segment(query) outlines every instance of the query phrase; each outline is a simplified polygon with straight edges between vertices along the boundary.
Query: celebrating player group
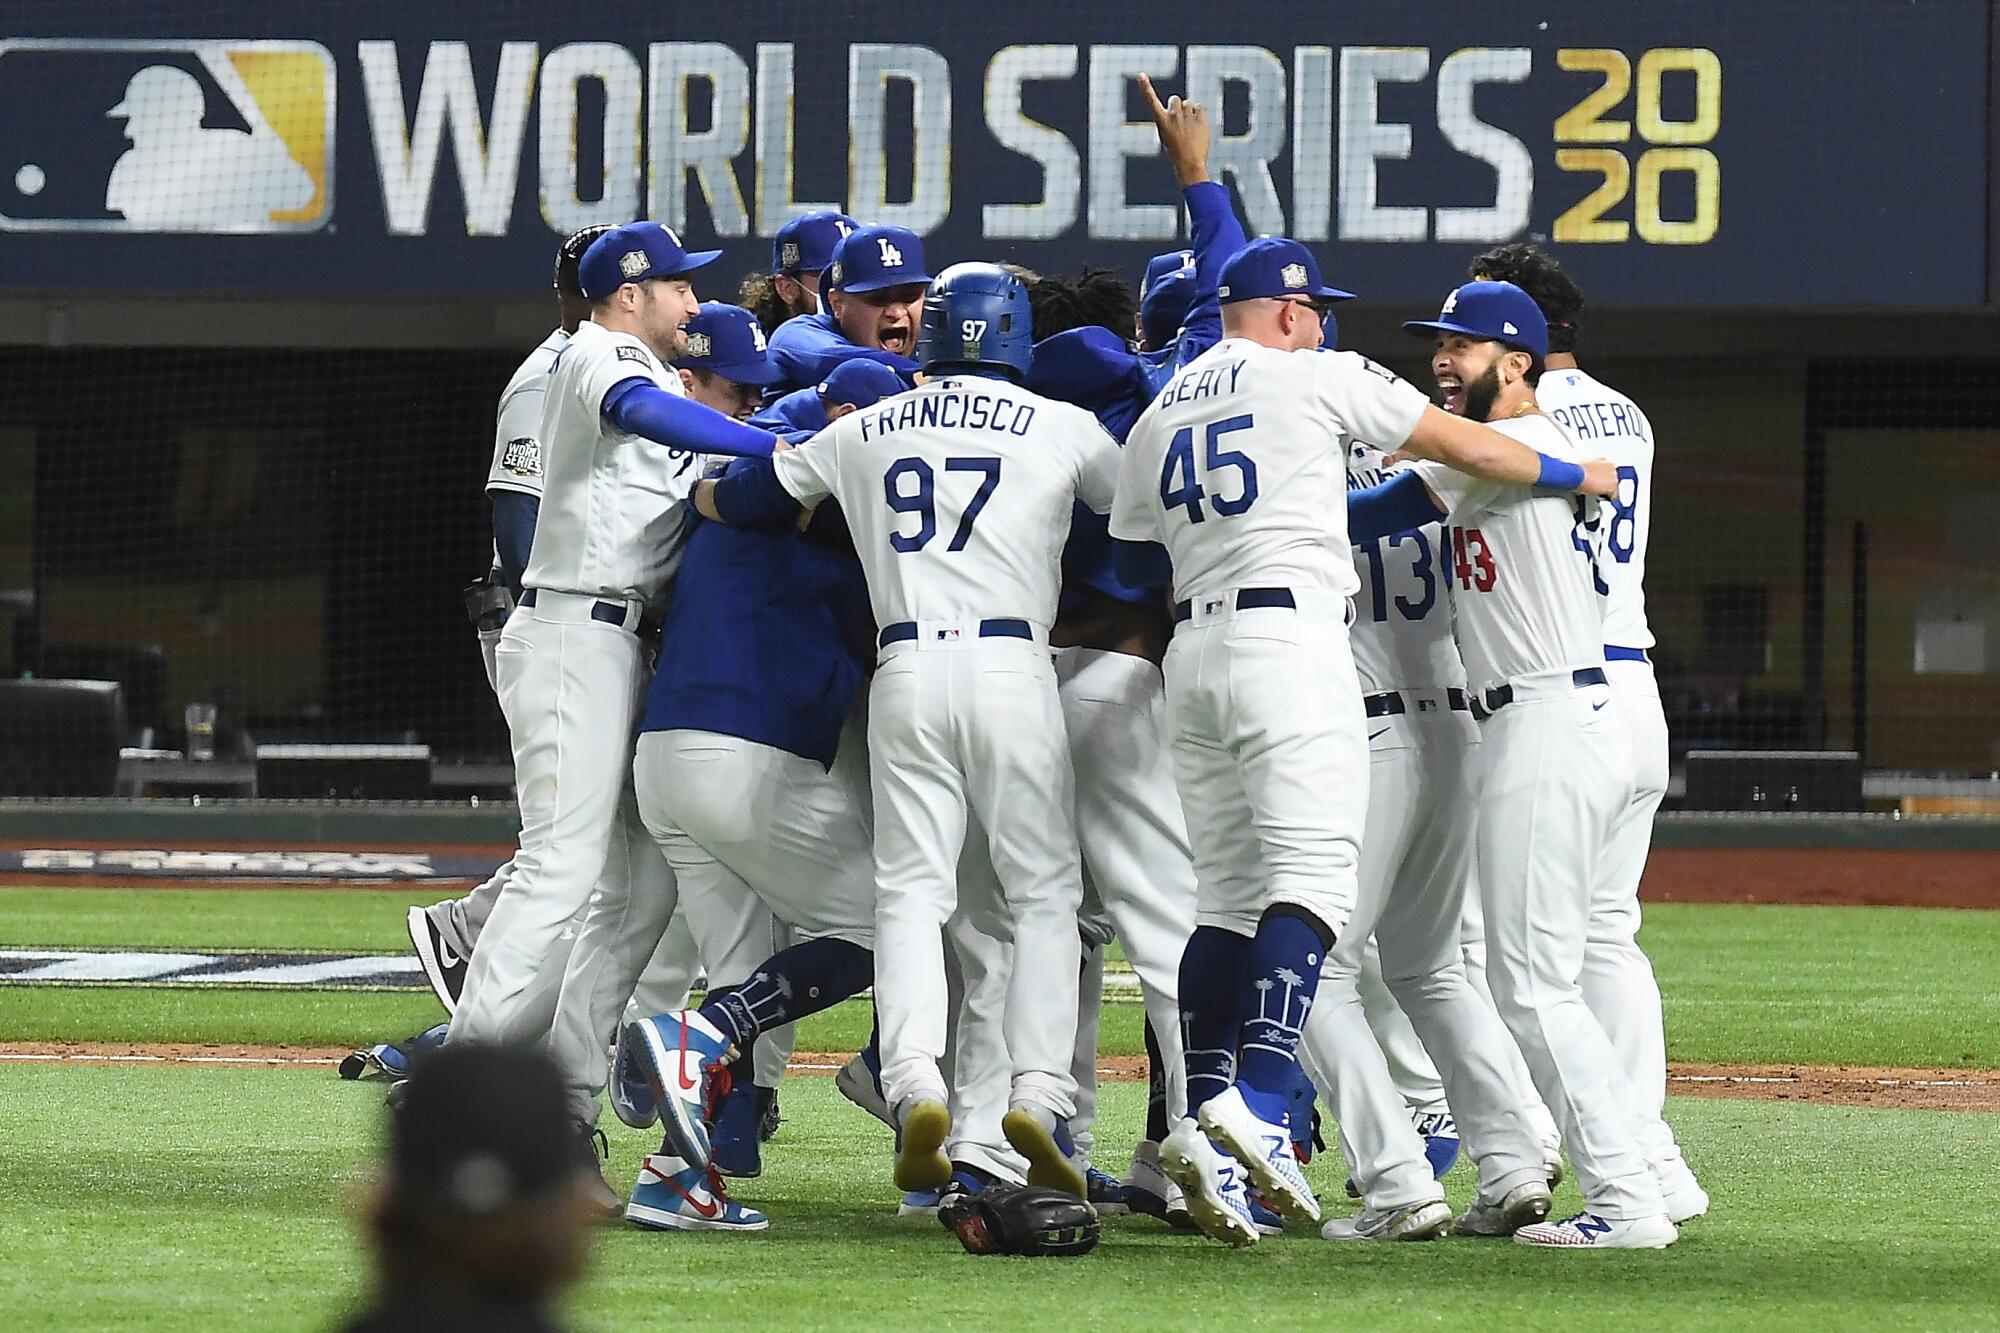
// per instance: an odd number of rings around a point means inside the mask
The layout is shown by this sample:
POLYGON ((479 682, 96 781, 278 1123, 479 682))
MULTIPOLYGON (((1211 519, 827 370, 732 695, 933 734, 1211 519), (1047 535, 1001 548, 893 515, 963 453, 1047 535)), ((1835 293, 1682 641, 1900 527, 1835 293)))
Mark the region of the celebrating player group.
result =
POLYGON ((884 1125, 882 1163, 907 1215, 941 1213, 970 1247, 1054 1254, 1088 1247, 1104 1215, 1141 1212, 1234 1246, 1307 1225, 1336 1242, 1497 1236, 1551 1248, 1663 1248, 1709 1204, 1667 1125, 1660 993, 1637 936, 1637 892, 1668 761, 1642 592, 1654 448, 1644 413, 1576 365, 1578 290, 1553 260, 1523 244, 1493 249, 1411 334, 1426 340, 1439 402, 1335 340, 1336 290, 1301 243, 1245 234, 1207 166, 1207 115, 1141 81, 1190 216, 1190 248, 1154 260, 1138 293, 1105 270, 1059 279, 978 260, 931 270, 918 235, 821 210, 788 223, 737 305, 696 300, 707 252, 652 221, 578 232, 556 259, 562 327, 532 353, 502 396, 491 474, 494 568, 469 597, 513 747, 522 828, 515 857, 470 897, 410 911, 412 942, 452 1017, 442 1041, 541 1043, 562 1068, 600 1211, 652 1229, 764 1230, 771 1222, 724 1186, 760 1174, 794 1022, 872 988, 876 1030, 837 1084, 884 1125), (1095 1167, 1096 1047, 1106 948, 1117 940, 1143 994, 1151 1083, 1146 1128, 1122 1178, 1095 1167), (624 1199, 602 1180, 595 1129, 605 1095, 622 1121, 664 1132, 624 1199), (1338 1141, 1355 1210, 1330 1219, 1301 1167, 1318 1144, 1338 1141), (1438 1180, 1462 1152, 1478 1175, 1475 1201, 1455 1217, 1438 1180), (1566 1155, 1585 1202, 1574 1217, 1548 1216, 1566 1155))

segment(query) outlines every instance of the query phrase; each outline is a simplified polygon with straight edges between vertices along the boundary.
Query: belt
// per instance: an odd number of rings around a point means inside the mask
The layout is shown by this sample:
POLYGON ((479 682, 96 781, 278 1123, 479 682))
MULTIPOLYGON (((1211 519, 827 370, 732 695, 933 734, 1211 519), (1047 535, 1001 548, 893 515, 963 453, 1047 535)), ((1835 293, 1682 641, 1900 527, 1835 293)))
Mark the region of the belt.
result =
MULTIPOLYGON (((1390 691, 1366 696, 1364 700, 1367 717, 1371 719, 1383 716, 1406 714, 1407 703, 1400 692, 1390 691)), ((1466 712, 1471 706, 1466 690, 1451 688, 1444 691, 1450 711, 1466 712)))
MULTIPOLYGON (((1472 699, 1472 711, 1477 720, 1484 721, 1500 709, 1514 701, 1515 691, 1512 684, 1504 684, 1488 690, 1483 695, 1472 699)), ((1602 668, 1592 667, 1573 670, 1571 677, 1573 685, 1578 688, 1607 684, 1607 676, 1602 668)))
MULTIPOLYGON (((591 606, 590 615, 594 621, 623 626, 627 617, 627 607, 623 603, 604 600, 598 600, 591 606)), ((532 609, 537 603, 537 589, 529 588, 524 591, 516 605, 532 609)))
POLYGON ((1650 663, 1650 659, 1646 650, 1642 649, 1605 645, 1604 654, 1607 661, 1621 661, 1650 663))
MULTIPOLYGON (((979 621, 977 633, 979 637, 1003 637, 1025 639, 1034 639, 1034 632, 1028 621, 1018 618, 993 618, 979 621)), ((878 636, 878 647, 885 647, 893 643, 917 640, 919 631, 916 621, 902 621, 883 626, 878 636)))
MULTIPOLYGON (((1239 611, 1261 608, 1296 608, 1297 602, 1291 591, 1284 588, 1244 588, 1235 593, 1235 609, 1239 611)), ((1192 616, 1193 604, 1191 599, 1177 602, 1174 608, 1174 619, 1176 623, 1188 621, 1192 616)))

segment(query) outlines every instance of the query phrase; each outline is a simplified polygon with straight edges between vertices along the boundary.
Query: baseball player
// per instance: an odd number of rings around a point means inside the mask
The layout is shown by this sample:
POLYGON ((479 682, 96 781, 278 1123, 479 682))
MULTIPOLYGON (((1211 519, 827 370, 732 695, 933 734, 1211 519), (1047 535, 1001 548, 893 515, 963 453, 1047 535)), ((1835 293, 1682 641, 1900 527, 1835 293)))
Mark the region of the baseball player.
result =
MULTIPOLYGON (((1360 986, 1373 945, 1383 978, 1434 1058, 1480 1176, 1479 1195, 1458 1228, 1470 1234, 1509 1234, 1546 1216, 1551 1202, 1543 1154, 1505 1054, 1511 1041, 1496 1012, 1466 979, 1458 936, 1471 861, 1473 828, 1463 814, 1477 800, 1469 776, 1476 737, 1439 557, 1444 533, 1436 523, 1383 539, 1354 530, 1357 581, 1350 639, 1368 721, 1369 793, 1355 907, 1346 932, 1329 951, 1301 1048, 1302 1060, 1330 1101, 1365 1209, 1355 1217, 1330 1220, 1321 1233, 1331 1240, 1427 1240, 1444 1236, 1453 1219, 1435 1170, 1369 1020, 1360 986)), ((1349 444, 1348 485, 1357 490, 1381 482, 1385 464, 1380 451, 1356 441, 1349 444)))
MULTIPOLYGON (((485 489, 492 509, 493 572, 467 590, 468 610, 474 620, 489 686, 497 692, 494 653, 505 620, 518 600, 541 494, 543 469, 540 420, 549 371, 556 358, 590 310, 577 281, 577 265, 587 245, 611 228, 600 225, 576 230, 559 246, 553 280, 560 325, 529 353, 510 378, 499 400, 493 454, 485 489)), ((514 866, 511 858, 468 895, 407 911, 406 923, 419 964, 448 1015, 455 1012, 474 944, 514 866)))
POLYGON ((1140 289, 1137 328, 1141 350, 1150 352, 1162 349, 1172 343, 1193 304, 1198 275, 1195 251, 1189 249, 1160 254, 1149 261, 1140 289))
MULTIPOLYGON (((590 1144, 604 1080, 604 1044, 675 904, 671 873, 640 823, 630 793, 630 755, 644 668, 638 629, 646 605, 659 599, 673 570, 697 453, 770 454, 779 441, 687 399, 663 360, 685 350, 682 329, 698 308, 688 275, 720 252, 687 252, 670 229, 645 221, 616 228, 593 241, 578 263, 579 286, 593 306, 550 371, 539 438, 546 444, 544 490, 519 609, 509 618, 495 655, 501 700, 512 738, 523 828, 515 869, 473 955, 451 1042, 549 1041, 569 1083, 573 1113, 590 1144), (550 966, 564 933, 577 931, 565 968, 550 966), (543 1019, 554 996, 553 1030, 543 1019)), ((599 1204, 617 1203, 607 1186, 599 1204)))
POLYGON ((1581 369, 1575 355, 1576 317, 1583 304, 1583 294, 1555 260, 1527 245, 1508 245, 1491 250, 1473 262, 1473 276, 1513 282, 1534 298, 1549 320, 1549 354, 1535 395, 1545 410, 1585 448, 1603 453, 1617 468, 1619 491, 1598 509, 1596 570, 1602 597, 1605 671, 1631 740, 1637 778, 1631 798, 1614 818, 1593 892, 1582 976, 1583 995, 1617 1052, 1642 1114, 1641 1140, 1665 1193, 1669 1214, 1677 1224, 1705 1214, 1709 1202, 1663 1119, 1666 1067, 1661 999, 1651 964, 1635 940, 1641 921, 1638 895, 1656 814, 1669 782, 1668 733, 1649 653, 1655 642, 1647 620, 1643 584, 1653 496, 1655 447, 1649 419, 1631 400, 1581 369))
POLYGON ((790 318, 817 313, 820 308, 819 291, 823 270, 829 266, 839 241, 859 225, 851 217, 832 209, 817 209, 796 216, 781 226, 773 240, 771 271, 751 275, 742 284, 740 303, 752 311, 767 336, 790 318))
MULTIPOLYGON (((1532 1223, 1513 1232, 1519 1244, 1563 1248, 1663 1248, 1678 1236, 1643 1146, 1632 1091, 1580 984, 1593 889, 1612 820, 1629 798, 1634 776, 1630 746, 1603 668, 1601 618, 1594 586, 1594 551, 1583 535, 1590 502, 1529 487, 1482 481, 1424 463, 1402 489, 1448 520, 1447 572, 1453 584, 1456 631, 1481 732, 1477 766, 1477 856, 1494 997, 1545 1102, 1554 1113, 1586 1201, 1586 1211, 1558 1221, 1532 1223)), ((1436 320, 1408 322, 1406 330, 1435 340, 1432 370, 1448 411, 1494 426, 1559 458, 1577 453, 1575 443, 1537 406, 1534 389, 1547 353, 1547 321, 1530 296, 1510 283, 1472 282, 1448 295, 1436 320)), ((1553 468, 1541 479, 1566 485, 1583 470, 1553 468)))
POLYGON ((1110 535, 1129 542, 1164 542, 1172 563, 1177 628, 1164 661, 1177 781, 1189 825, 1199 886, 1198 925, 1183 957, 1180 988, 1190 1110, 1163 1147, 1162 1158, 1204 1231, 1235 1244, 1256 1242, 1237 1162, 1276 1211, 1293 1220, 1318 1222, 1320 1210, 1292 1149, 1286 1110, 1299 1075, 1294 1054, 1326 954, 1354 910, 1357 849, 1368 799, 1365 717, 1346 635, 1347 598, 1357 585, 1344 511, 1347 438, 1365 438, 1514 482, 1533 482, 1553 459, 1434 409, 1421 393, 1352 353, 1321 353, 1322 311, 1342 294, 1323 284, 1312 255, 1294 240, 1261 237, 1224 263, 1218 288, 1225 337, 1176 373, 1132 430, 1122 461, 1110 535))
MULTIPOLYGON (((1084 1181, 1059 1144, 1061 1123, 1075 1110, 1071 1060, 1077 1009, 1081 873, 1072 802, 1073 782, 1046 634, 1056 612, 1060 538, 1076 498, 1101 512, 1109 507, 1117 446, 1087 413, 1020 389, 1030 350, 1030 311, 1022 281, 997 265, 968 264, 946 270, 923 301, 920 356, 932 381, 844 420, 777 461, 763 491, 725 481, 696 494, 701 511, 740 521, 837 498, 853 531, 877 622, 880 656, 869 699, 869 735, 876 824, 876 991, 884 1089, 901 1129, 895 1180, 905 1190, 941 1188, 950 1177, 948 1091, 937 1064, 944 1050, 946 981, 942 931, 957 898, 956 867, 970 812, 984 829, 1014 927, 1015 958, 1004 1027, 1014 1074, 1004 1133, 1029 1162, 1028 1181, 1083 1193, 1084 1181)), ((865 228, 844 241, 842 254, 869 235, 865 228)))
POLYGON ((925 272, 922 240, 909 229, 890 226, 862 226, 842 237, 821 281, 821 309, 786 321, 771 337, 770 354, 783 375, 770 396, 818 385, 829 366, 827 360, 870 350, 908 359, 915 347, 921 305, 930 276, 925 272))

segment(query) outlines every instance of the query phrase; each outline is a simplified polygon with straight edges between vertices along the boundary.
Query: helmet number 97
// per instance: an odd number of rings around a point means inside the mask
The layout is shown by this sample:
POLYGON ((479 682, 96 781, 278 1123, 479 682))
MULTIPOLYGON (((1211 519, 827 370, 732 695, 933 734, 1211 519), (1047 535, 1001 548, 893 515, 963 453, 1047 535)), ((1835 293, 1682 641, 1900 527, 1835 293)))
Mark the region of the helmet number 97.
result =
POLYGON ((982 319, 968 319, 963 321, 961 326, 962 338, 966 343, 974 343, 983 340, 989 326, 989 321, 982 319))

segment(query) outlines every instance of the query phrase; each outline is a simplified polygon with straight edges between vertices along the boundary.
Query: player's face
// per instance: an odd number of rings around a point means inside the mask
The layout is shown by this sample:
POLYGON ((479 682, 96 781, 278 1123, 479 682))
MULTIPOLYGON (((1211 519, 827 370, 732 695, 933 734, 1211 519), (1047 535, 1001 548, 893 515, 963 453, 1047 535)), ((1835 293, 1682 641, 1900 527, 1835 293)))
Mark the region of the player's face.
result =
POLYGON ((817 313, 819 307, 818 292, 820 276, 818 272, 801 272, 797 274, 780 273, 774 276, 774 287, 786 309, 793 315, 817 313))
POLYGON ((1444 409, 1450 413, 1482 421, 1489 419, 1494 403, 1502 388, 1499 363, 1506 350, 1498 343, 1457 334, 1439 334, 1435 341, 1431 370, 1442 396, 1444 409))
POLYGON ((644 330, 640 336, 666 361, 686 352, 685 325, 699 313, 699 303, 690 280, 682 276, 648 281, 640 285, 643 295, 639 315, 644 330))
POLYGON ((907 356, 913 353, 925 289, 924 284, 904 284, 862 293, 830 292, 831 310, 843 334, 858 346, 880 349, 907 356))

